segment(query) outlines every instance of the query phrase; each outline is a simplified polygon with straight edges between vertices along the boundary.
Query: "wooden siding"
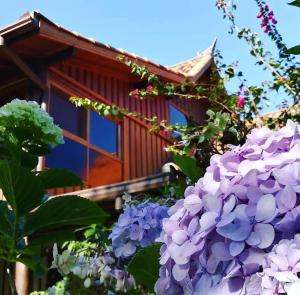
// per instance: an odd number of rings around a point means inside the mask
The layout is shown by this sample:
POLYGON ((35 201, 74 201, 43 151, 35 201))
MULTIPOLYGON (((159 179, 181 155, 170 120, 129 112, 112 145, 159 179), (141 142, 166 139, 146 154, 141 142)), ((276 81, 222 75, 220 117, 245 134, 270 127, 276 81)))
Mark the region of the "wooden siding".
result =
MULTIPOLYGON (((66 63, 50 69, 49 74, 49 80, 51 84, 65 88, 66 92, 75 95, 86 97, 109 104, 114 104, 142 114, 148 117, 156 116, 161 120, 169 118, 168 110, 169 100, 160 97, 141 100, 130 97, 129 93, 133 88, 133 82, 129 79, 125 79, 116 75, 110 75, 100 69, 99 72, 87 70, 86 68, 75 66, 69 63, 66 63)), ((146 122, 137 118, 125 117, 121 124, 121 139, 120 148, 121 160, 123 165, 122 169, 123 180, 133 179, 154 174, 160 171, 161 166, 166 162, 168 156, 164 149, 167 144, 172 142, 169 138, 155 134, 150 134, 146 122)))

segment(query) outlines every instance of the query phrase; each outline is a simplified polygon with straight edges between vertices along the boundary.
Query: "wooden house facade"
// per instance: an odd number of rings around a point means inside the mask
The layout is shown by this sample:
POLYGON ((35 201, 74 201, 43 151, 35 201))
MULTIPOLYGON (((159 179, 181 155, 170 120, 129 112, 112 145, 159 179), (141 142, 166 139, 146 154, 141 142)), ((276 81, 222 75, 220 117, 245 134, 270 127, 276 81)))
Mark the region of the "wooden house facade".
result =
MULTIPOLYGON (((68 30, 51 21, 38 12, 26 13, 15 23, 0 30, 0 105, 16 97, 36 100, 51 114, 64 131, 65 143, 54 150, 52 156, 43 160, 40 168, 57 166, 67 168, 79 174, 85 182, 86 188, 103 186, 146 177, 160 173, 161 166, 168 161, 168 156, 163 148, 173 140, 161 134, 149 134, 147 122, 136 118, 127 117, 121 122, 104 119, 92 112, 77 108, 67 100, 72 95, 91 98, 96 101, 112 104, 140 113, 147 117, 156 116, 160 119, 171 121, 182 120, 186 117, 200 123, 204 120, 207 107, 205 100, 191 101, 175 98, 158 97, 140 100, 129 96, 129 92, 136 88, 140 82, 139 78, 131 74, 129 69, 117 60, 118 55, 122 54, 142 65, 146 65, 150 70, 167 81, 179 83, 188 78, 193 81, 208 81, 213 60, 214 44, 196 57, 171 67, 166 67, 148 60, 101 43, 68 30)), ((69 191, 57 191, 63 193, 69 191)))
MULTIPOLYGON (((129 92, 136 88, 140 81, 138 77, 134 76, 126 66, 117 60, 118 55, 122 54, 146 67, 166 81, 180 83, 187 79, 194 81, 209 81, 213 57, 214 44, 194 58, 171 67, 166 67, 151 61, 101 43, 68 30, 53 22, 40 13, 34 11, 23 15, 17 22, 0 29, 0 106, 15 98, 35 100, 54 117, 55 121, 64 130, 65 144, 54 149, 52 155, 40 161, 39 169, 58 167, 70 169, 80 175, 84 181, 85 188, 71 188, 52 192, 52 194, 70 193, 75 190, 80 195, 96 201, 113 200, 124 191, 137 192, 160 186, 168 180, 161 170, 162 166, 171 159, 164 150, 165 146, 173 142, 172 138, 159 134, 149 134, 147 122, 137 118, 126 117, 121 122, 103 118, 92 112, 77 108, 67 100, 71 96, 87 97, 96 101, 129 109, 148 117, 156 116, 160 119, 184 123, 187 117, 199 123, 204 121, 208 104, 205 100, 191 101, 175 98, 158 97, 140 100, 129 96, 129 92)), ((6 294, 5 287, 0 285, 0 294, 6 294)))

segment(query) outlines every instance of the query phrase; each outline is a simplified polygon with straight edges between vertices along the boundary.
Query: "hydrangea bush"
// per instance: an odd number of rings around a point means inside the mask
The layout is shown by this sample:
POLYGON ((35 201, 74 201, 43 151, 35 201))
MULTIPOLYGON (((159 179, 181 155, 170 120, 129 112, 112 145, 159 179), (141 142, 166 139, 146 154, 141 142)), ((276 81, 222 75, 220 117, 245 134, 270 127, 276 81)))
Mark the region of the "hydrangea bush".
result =
MULTIPOLYGON (((60 255, 58 251, 56 244, 53 249, 53 262, 51 268, 56 268, 62 276, 68 276, 72 274, 82 280, 85 288, 89 288, 91 286, 102 286, 106 288, 111 288, 116 291, 125 292, 136 287, 134 279, 128 272, 116 265, 116 261, 108 247, 103 255, 96 254, 91 256, 79 255, 68 250, 64 250, 60 255)), ((51 288, 55 289, 55 286, 51 288)))
POLYGON ((193 186, 188 187, 185 192, 185 198, 177 202, 169 211, 170 217, 163 220, 164 243, 161 248, 160 269, 160 277, 155 286, 156 293, 165 295, 188 294, 210 295, 215 294, 281 294, 282 290, 276 286, 281 278, 277 269, 285 271, 286 278, 291 280, 296 278, 299 266, 300 251, 295 250, 290 258, 282 258, 285 264, 283 270, 279 255, 290 252, 288 247, 297 249, 299 242, 299 236, 292 242, 280 241, 284 239, 292 239, 300 228, 300 208, 299 204, 300 182, 300 127, 289 120, 285 127, 277 131, 272 131, 265 127, 252 130, 243 146, 230 146, 230 150, 223 154, 213 156, 205 175, 193 186), (261 271, 263 266, 265 275, 261 288, 271 287, 264 293, 256 293, 258 288, 251 288, 260 281, 253 275, 261 271), (263 263, 266 255, 278 241, 279 243, 267 257, 267 265, 263 263))
POLYGON ((137 205, 138 206, 130 205, 126 206, 123 213, 119 217, 118 222, 115 224, 109 237, 111 239, 114 252, 116 256, 125 259, 130 257, 140 248, 148 246, 159 240, 162 228, 162 220, 168 216, 168 208, 164 206, 146 201, 137 205))
POLYGON ((39 106, 39 104, 33 101, 28 101, 17 99, 15 99, 0 108, 0 123, 1 127, 0 132, 2 133, 6 131, 9 132, 13 129, 19 128, 22 132, 30 132, 31 138, 33 142, 37 140, 44 144, 55 146, 64 142, 63 139, 63 135, 62 131, 58 126, 54 124, 53 118, 39 106))

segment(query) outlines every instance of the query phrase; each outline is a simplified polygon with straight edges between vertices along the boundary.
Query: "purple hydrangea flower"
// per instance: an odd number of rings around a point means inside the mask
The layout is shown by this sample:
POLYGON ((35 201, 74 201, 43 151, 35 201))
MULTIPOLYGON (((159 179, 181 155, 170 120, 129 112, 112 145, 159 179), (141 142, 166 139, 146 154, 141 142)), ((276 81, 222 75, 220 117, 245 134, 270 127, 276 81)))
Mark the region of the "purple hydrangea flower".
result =
POLYGON ((285 293, 289 295, 295 294, 299 294, 300 290, 300 279, 297 274, 300 274, 300 234, 298 234, 291 240, 281 240, 278 244, 273 247, 272 251, 265 256, 265 263, 262 275, 262 281, 261 285, 263 294, 276 294, 274 295, 285 293))
POLYGON ((127 258, 132 256, 136 252, 138 248, 149 246, 159 239, 162 229, 162 220, 168 216, 168 208, 157 204, 146 201, 136 206, 133 205, 125 207, 123 214, 120 215, 117 223, 115 224, 109 237, 112 241, 112 245, 116 257, 127 258))
POLYGON ((186 189, 184 199, 178 201, 169 211, 170 217, 163 220, 163 239, 164 243, 161 248, 160 268, 160 277, 155 286, 156 293, 161 295, 170 294, 174 295, 189 294, 209 295, 214 294, 257 294, 258 286, 262 286, 261 277, 256 276, 263 264, 264 257, 277 242, 284 238, 292 238, 300 229, 300 127, 290 120, 285 127, 277 131, 272 131, 265 127, 253 130, 248 136, 244 146, 231 146, 229 151, 221 155, 214 155, 211 160, 204 176, 195 185, 186 189))

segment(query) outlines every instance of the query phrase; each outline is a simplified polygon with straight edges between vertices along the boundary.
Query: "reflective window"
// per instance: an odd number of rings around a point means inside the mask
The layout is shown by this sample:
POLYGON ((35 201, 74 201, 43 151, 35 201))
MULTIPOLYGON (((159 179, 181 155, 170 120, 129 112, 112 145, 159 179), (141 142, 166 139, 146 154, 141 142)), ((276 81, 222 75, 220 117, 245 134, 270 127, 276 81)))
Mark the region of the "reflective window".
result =
MULTIPOLYGON (((170 106, 170 122, 172 125, 179 124, 183 125, 187 125, 187 120, 185 115, 180 111, 176 108, 171 105, 170 106)), ((181 133, 177 131, 175 131, 172 133, 172 137, 175 139, 179 140, 181 136, 181 133)))
POLYGON ((90 177, 90 183, 92 186, 103 185, 114 183, 118 182, 122 180, 122 174, 121 163, 107 156, 97 152, 91 149, 89 156, 89 163, 90 171, 89 169, 90 177))
POLYGON ((54 119, 55 123, 59 125, 63 129, 83 138, 86 138, 86 119, 87 117, 86 110, 82 108, 78 108, 74 105, 68 100, 69 96, 66 94, 55 88, 51 88, 50 110, 50 114, 54 119))
POLYGON ((86 179, 86 170, 87 152, 86 147, 80 144, 65 137, 65 144, 59 145, 52 150, 50 155, 46 157, 46 167, 51 168, 64 168, 72 171, 78 175, 83 179, 86 179))
POLYGON ((187 120, 185 115, 180 111, 176 108, 174 106, 170 105, 170 123, 173 125, 177 123, 184 125, 187 125, 187 120))
POLYGON ((96 113, 91 111, 90 116, 90 144, 94 145, 110 153, 117 153, 118 145, 118 131, 117 124, 112 121, 109 120, 100 116, 96 113))

